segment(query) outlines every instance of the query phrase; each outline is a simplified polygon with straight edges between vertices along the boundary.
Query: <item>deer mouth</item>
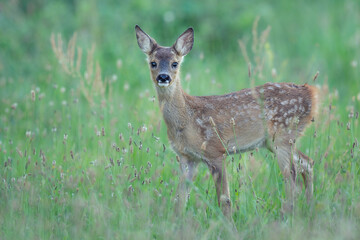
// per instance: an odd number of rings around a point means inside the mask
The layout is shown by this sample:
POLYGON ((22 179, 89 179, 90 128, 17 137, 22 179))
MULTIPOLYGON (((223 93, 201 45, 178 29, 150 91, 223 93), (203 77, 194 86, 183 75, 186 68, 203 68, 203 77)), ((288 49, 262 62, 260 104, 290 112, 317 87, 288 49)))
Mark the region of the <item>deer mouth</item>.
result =
POLYGON ((158 81, 158 86, 162 87, 166 87, 170 85, 170 81, 158 81))

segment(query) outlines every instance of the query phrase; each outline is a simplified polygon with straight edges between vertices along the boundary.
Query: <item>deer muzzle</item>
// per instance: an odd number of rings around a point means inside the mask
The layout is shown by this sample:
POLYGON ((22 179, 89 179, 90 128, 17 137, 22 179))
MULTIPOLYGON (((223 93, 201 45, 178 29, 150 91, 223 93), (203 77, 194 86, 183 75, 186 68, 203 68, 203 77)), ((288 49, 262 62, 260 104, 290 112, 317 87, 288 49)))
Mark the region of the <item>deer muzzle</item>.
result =
POLYGON ((156 79, 159 86, 163 87, 167 87, 170 84, 171 80, 170 76, 167 74, 159 74, 156 79))

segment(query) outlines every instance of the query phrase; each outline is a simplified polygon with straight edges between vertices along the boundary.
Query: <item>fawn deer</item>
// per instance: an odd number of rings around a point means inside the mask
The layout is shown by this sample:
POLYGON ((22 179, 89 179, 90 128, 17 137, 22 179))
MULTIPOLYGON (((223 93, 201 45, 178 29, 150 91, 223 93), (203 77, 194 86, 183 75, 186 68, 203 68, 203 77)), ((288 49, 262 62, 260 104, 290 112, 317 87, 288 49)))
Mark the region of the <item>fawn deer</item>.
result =
POLYGON ((183 174, 181 185, 183 185, 184 179, 192 180, 196 166, 200 162, 204 162, 209 168, 215 183, 218 203, 226 217, 231 217, 231 205, 229 189, 226 175, 225 160, 226 153, 232 154, 252 150, 259 147, 265 147, 275 154, 286 183, 286 193, 292 202, 300 183, 296 178, 300 173, 304 181, 306 196, 310 201, 313 191, 313 163, 310 158, 295 148, 295 141, 301 134, 316 114, 318 89, 309 85, 297 85, 290 83, 269 83, 250 89, 245 89, 225 95, 213 96, 191 96, 184 92, 181 86, 180 75, 180 67, 184 56, 188 54, 193 47, 194 39, 194 30, 190 28, 180 35, 171 47, 162 47, 136 24, 135 28, 138 45, 147 56, 152 80, 156 88, 160 107, 164 120, 167 126, 167 133, 173 149, 180 158, 180 164, 183 174))

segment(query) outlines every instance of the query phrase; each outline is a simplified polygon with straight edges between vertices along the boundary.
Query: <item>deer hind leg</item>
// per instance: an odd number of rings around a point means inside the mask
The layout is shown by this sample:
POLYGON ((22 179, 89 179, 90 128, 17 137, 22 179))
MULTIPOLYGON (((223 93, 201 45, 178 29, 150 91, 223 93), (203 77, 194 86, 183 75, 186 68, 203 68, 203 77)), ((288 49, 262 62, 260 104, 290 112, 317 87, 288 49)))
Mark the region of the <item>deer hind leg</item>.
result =
POLYGON ((309 203, 312 197, 313 193, 313 162, 309 157, 298 150, 296 150, 293 156, 294 162, 296 163, 298 171, 300 172, 303 178, 305 186, 305 191, 308 204, 309 203))
POLYGON ((226 175, 225 160, 223 157, 219 157, 215 163, 210 166, 209 167, 215 184, 217 196, 218 203, 224 215, 229 219, 231 219, 231 202, 230 197, 229 188, 226 175))

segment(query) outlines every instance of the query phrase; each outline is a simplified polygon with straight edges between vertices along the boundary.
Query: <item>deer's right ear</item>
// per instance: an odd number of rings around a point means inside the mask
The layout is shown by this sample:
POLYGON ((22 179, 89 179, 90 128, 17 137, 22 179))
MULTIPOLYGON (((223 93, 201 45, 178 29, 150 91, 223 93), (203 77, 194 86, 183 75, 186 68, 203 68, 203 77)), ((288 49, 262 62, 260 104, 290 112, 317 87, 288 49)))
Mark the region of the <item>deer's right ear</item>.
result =
POLYGON ((137 25, 136 24, 135 28, 137 40, 138 44, 140 48, 145 54, 149 54, 156 48, 157 44, 155 40, 153 39, 147 34, 137 25))

